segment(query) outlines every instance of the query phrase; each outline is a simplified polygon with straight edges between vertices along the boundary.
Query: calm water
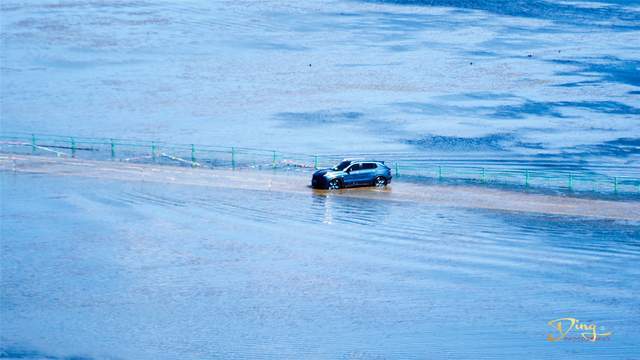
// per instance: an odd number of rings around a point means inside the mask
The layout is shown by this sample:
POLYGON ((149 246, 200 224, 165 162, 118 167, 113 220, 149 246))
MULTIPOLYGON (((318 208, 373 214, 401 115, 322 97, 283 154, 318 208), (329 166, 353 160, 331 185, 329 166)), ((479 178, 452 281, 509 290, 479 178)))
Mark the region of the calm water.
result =
POLYGON ((519 358, 524 351, 532 358, 632 358, 640 352, 638 283, 640 252, 640 228, 638 224, 453 209, 417 204, 312 195, 195 187, 2 173, 1 329, 1 355, 20 358, 65 357, 149 359, 244 358, 519 358), (574 317, 613 332, 608 341, 548 343, 544 338, 553 331, 546 322, 563 317, 574 317))
POLYGON ((128 137, 233 146, 248 146, 311 153, 407 152, 419 157, 445 156, 466 159, 471 154, 482 159, 509 158, 631 166, 640 167, 640 0, 574 1, 428 0, 204 1, 100 1, 42 0, 26 2, 8 0, 1 3, 2 130, 108 137, 128 137))
MULTIPOLYGON (((198 359, 203 358, 521 358, 524 351, 530 358, 634 358, 640 354, 639 224, 478 211, 327 196, 162 185, 1 173, 0 358, 198 359), (548 343, 548 321, 569 316, 614 333, 607 341, 548 343)), ((531 160, 573 169, 604 166, 640 177, 640 1, 354 0, 266 1, 5 1, 0 4, 0 130, 259 147, 294 152, 339 154, 361 152, 396 154, 422 161, 438 158, 517 166, 531 160)))

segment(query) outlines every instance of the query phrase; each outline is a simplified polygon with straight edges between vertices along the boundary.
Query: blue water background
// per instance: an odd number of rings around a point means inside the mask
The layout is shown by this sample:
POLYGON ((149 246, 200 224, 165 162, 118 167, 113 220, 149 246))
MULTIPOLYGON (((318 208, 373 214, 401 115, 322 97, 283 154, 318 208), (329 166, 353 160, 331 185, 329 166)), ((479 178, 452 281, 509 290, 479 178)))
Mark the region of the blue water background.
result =
MULTIPOLYGON (((504 213, 330 197, 201 188, 1 173, 0 356, 11 358, 329 358, 333 359, 440 358, 631 358, 640 354, 638 269, 640 226, 636 223, 504 213), (547 343, 548 320, 568 316, 596 323, 614 332, 610 341, 547 343)), ((205 1, 5 1, 0 4, 0 130, 255 147, 295 152, 340 154, 357 152, 400 153, 413 159, 443 158, 485 164, 542 162, 565 169, 616 167, 632 174, 640 163, 640 2, 636 1, 205 1)))
POLYGON ((138 359, 266 358, 371 359, 394 358, 436 359, 515 358, 556 359, 630 359, 639 353, 639 294, 640 227, 637 223, 504 213, 332 196, 195 187, 173 185, 2 173, 3 206, 0 296, 2 326, 0 355, 21 358, 88 358, 138 359), (546 334, 556 334, 547 322, 564 316, 598 324, 600 332, 613 331, 609 340, 594 343, 570 341, 547 343, 546 334))
POLYGON ((232 146, 248 146, 307 153, 402 152, 424 158, 435 157, 536 160, 614 165, 621 168, 638 167, 640 132, 640 3, 636 1, 527 1, 382 0, 376 1, 265 1, 256 2, 202 1, 70 1, 2 2, 2 49, 1 53, 2 130, 83 136, 120 137, 232 146))

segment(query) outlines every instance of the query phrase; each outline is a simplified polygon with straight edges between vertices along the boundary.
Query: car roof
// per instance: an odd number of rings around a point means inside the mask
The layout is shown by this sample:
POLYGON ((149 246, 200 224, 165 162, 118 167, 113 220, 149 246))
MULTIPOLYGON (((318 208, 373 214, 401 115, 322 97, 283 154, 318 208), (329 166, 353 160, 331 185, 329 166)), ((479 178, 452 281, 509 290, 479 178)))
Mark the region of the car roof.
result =
POLYGON ((351 161, 351 163, 377 163, 384 164, 384 161, 372 160, 356 159, 358 160, 348 159, 343 160, 346 161, 351 161))

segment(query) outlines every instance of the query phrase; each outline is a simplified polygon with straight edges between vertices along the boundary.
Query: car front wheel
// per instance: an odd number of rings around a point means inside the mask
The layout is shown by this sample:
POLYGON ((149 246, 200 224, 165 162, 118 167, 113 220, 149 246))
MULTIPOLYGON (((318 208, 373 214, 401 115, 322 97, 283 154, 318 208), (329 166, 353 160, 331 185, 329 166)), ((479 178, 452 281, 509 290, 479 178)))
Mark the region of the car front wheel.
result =
POLYGON ((385 178, 381 176, 377 176, 374 181, 374 185, 377 187, 382 187, 386 186, 387 182, 386 178, 385 178))
POLYGON ((329 189, 332 190, 340 189, 341 185, 340 181, 338 179, 334 179, 329 182, 329 189))

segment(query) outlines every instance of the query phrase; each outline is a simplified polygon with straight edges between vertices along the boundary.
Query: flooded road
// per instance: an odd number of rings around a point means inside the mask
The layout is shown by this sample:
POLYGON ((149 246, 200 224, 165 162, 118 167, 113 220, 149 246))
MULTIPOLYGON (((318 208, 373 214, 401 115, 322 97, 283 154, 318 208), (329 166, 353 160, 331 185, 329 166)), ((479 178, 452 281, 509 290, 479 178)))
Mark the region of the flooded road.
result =
POLYGON ((626 359, 638 353, 640 313, 639 285, 640 229, 639 222, 471 209, 412 201, 390 201, 348 196, 332 196, 309 190, 291 192, 173 183, 2 171, 2 206, 1 299, 2 337, 0 355, 21 358, 64 357, 148 359, 255 358, 381 359, 386 358, 518 358, 526 348, 527 355, 540 360, 566 357, 626 359), (546 337, 557 332, 546 323, 566 316, 597 324, 613 334, 597 342, 577 341, 547 342, 546 337))
MULTIPOLYGON (((640 354, 640 267, 640 211, 636 200, 581 198, 458 186, 420 185, 395 180, 387 190, 363 189, 330 193, 308 189, 308 172, 232 171, 164 167, 151 165, 4 156, 0 158, 0 359, 519 359, 634 359, 640 354), (577 325, 593 326, 599 338, 592 342, 577 325)), ((372 154, 413 163, 588 172, 635 177, 640 175, 640 0, 511 1, 493 0, 327 0, 285 1, 5 0, 0 3, 0 119, 2 132, 109 138, 269 149, 298 154, 372 154)))
POLYGON ((564 194, 549 195, 523 190, 510 190, 477 186, 461 186, 408 182, 397 179, 385 188, 363 187, 334 191, 311 189, 310 185, 311 169, 273 170, 239 169, 233 171, 228 169, 192 168, 112 161, 97 161, 24 155, 0 155, 0 170, 28 173, 48 174, 54 176, 74 176, 121 180, 164 183, 185 186, 200 186, 289 193, 356 198, 384 201, 416 202, 442 206, 522 212, 552 215, 566 215, 598 218, 603 219, 640 221, 640 200, 623 196, 613 198, 609 200, 568 196, 564 194))

